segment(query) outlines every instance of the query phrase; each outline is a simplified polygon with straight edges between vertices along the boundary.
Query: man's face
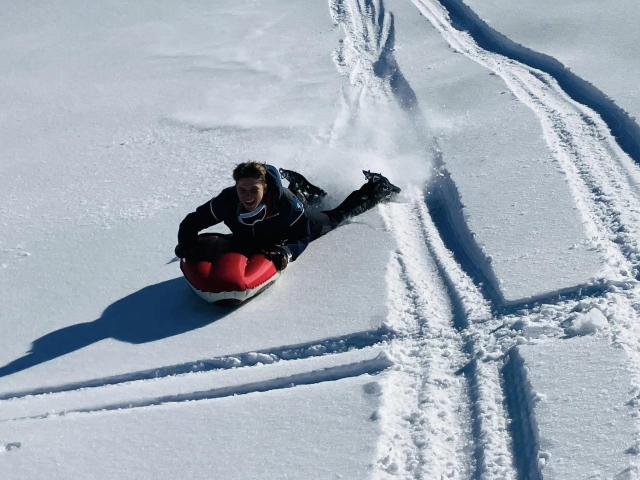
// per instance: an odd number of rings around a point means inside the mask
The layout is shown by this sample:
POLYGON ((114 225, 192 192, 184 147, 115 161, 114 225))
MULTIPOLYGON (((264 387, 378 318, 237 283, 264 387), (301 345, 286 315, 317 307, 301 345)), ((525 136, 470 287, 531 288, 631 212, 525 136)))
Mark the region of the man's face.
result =
POLYGON ((249 178, 239 178, 236 183, 236 188, 239 199, 243 207, 249 211, 253 210, 259 205, 263 198, 266 190, 266 184, 259 179, 249 178))

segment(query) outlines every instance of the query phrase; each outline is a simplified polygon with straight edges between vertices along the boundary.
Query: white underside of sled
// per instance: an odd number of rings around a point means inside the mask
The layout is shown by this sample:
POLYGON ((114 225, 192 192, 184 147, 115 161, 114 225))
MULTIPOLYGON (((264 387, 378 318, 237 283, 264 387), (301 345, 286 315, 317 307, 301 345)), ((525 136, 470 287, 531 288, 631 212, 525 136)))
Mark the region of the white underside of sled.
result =
POLYGON ((241 303, 256 295, 273 284, 280 276, 281 272, 278 271, 264 283, 257 286, 251 289, 240 291, 213 292, 200 290, 195 287, 185 278, 186 281, 196 294, 209 303, 228 302, 232 302, 241 303))

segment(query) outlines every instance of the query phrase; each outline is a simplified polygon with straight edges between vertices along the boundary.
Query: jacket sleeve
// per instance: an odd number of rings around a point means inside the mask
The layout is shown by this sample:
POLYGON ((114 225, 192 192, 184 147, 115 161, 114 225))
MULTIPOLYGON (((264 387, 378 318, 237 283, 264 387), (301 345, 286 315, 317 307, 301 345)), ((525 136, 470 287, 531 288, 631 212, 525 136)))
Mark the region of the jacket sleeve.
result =
POLYGON ((291 254, 291 260, 294 261, 307 247, 311 239, 311 232, 309 219, 304 212, 289 226, 288 231, 287 239, 284 243, 284 245, 291 254))
POLYGON ((214 213, 213 204, 215 198, 210 201, 200 206, 193 212, 188 214, 181 223, 179 227, 178 238, 178 243, 189 246, 197 244, 198 234, 201 230, 222 222, 214 213))

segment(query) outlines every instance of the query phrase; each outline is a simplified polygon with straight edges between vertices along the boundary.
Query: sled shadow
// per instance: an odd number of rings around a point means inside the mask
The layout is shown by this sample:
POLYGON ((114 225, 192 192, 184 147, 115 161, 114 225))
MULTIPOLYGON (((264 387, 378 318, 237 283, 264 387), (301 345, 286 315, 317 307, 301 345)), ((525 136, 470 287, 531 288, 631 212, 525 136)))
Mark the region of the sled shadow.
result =
POLYGON ((110 338, 133 344, 141 344, 158 340, 177 335, 203 327, 222 318, 234 310, 204 303, 192 293, 182 277, 174 279, 146 287, 115 302, 105 309, 101 317, 91 322, 75 324, 49 333, 35 340, 28 353, 4 366, 0 367, 0 377, 4 377, 68 354, 102 340, 110 338))

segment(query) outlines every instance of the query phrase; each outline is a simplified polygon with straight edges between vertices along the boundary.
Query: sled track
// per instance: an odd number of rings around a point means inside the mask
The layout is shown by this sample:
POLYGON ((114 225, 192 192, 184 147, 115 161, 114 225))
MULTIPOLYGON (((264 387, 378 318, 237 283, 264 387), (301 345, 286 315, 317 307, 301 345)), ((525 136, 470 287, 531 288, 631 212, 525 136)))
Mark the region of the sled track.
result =
MULTIPOLYGON (((513 343, 510 336, 488 348, 485 338, 494 337, 485 332, 501 327, 502 322, 492 317, 489 303, 445 247, 419 191, 408 203, 384 205, 381 209, 386 222, 397 241, 397 251, 391 263, 388 275, 390 298, 389 325, 398 335, 386 346, 394 364, 381 379, 383 396, 380 418, 382 437, 379 442, 376 478, 394 477, 424 479, 457 478, 516 479, 500 368, 505 348, 513 343)), ((332 140, 334 144, 344 137, 344 129, 358 123, 363 110, 379 104, 397 104, 413 125, 417 136, 425 135, 415 94, 402 75, 393 55, 394 39, 394 19, 380 0, 331 0, 330 10, 336 24, 342 27, 344 38, 334 57, 338 69, 348 80, 342 91, 342 111, 334 126, 332 140)))
MULTIPOLYGON (((630 155, 637 161, 637 147, 631 146, 621 130, 630 125, 637 131, 637 125, 620 114, 621 110, 607 100, 604 104, 597 98, 604 98, 603 94, 589 90, 592 86, 565 75, 566 69, 558 70, 555 59, 541 57, 495 32, 459 0, 413 0, 415 5, 452 48, 499 76, 518 100, 529 107, 539 120, 547 144, 564 171, 590 240, 608 261, 607 276, 613 280, 594 291, 579 292, 575 299, 560 299, 549 304, 542 303, 517 311, 505 310, 500 320, 483 313, 474 313, 469 319, 467 337, 473 339, 467 345, 468 351, 492 351, 486 346, 494 345, 492 354, 474 360, 476 366, 489 364, 492 356, 502 366, 504 362, 497 357, 514 345, 518 337, 503 331, 502 338, 497 338, 502 328, 528 317, 548 328, 547 336, 562 336, 559 322, 575 310, 603 304, 599 300, 618 305, 629 317, 610 316, 608 333, 612 342, 624 348, 633 364, 636 391, 640 385, 640 330, 637 326, 640 306, 640 229, 639 172, 630 155), (586 95, 597 100, 578 103, 586 95), (610 127, 614 130, 618 142, 611 136, 610 127), (455 27, 464 27, 469 33, 455 27), (503 322, 503 327, 494 325, 503 322)), ((520 478, 541 478, 542 474, 537 463, 536 430, 535 421, 525 407, 528 393, 518 366, 517 356, 510 355, 507 364, 501 368, 504 395, 511 419, 511 445, 505 450, 513 452, 512 462, 520 478)), ((432 249, 435 258, 449 265, 443 271, 454 272, 460 268, 450 256, 432 249)), ((450 281, 451 296, 464 298, 472 289, 460 290, 460 282, 450 281)), ((473 385, 486 389, 491 381, 475 374, 473 385)), ((479 468, 478 478, 506 478, 482 472, 479 468)), ((483 301, 478 291, 477 303, 483 301)), ((496 394, 501 390, 489 389, 496 394)))
POLYGON ((554 77, 544 71, 536 70, 511 58, 481 48, 468 33, 456 30, 441 4, 433 0, 414 0, 420 11, 441 34, 451 47, 500 77, 517 99, 530 108, 539 119, 546 142, 565 172, 589 237, 609 261, 612 275, 621 280, 638 279, 640 262, 640 243, 635 226, 640 225, 640 203, 638 199, 640 184, 640 175, 634 164, 612 137, 607 126, 597 113, 585 106, 576 102, 564 92, 554 77))
MULTIPOLYGON (((454 324, 453 306, 444 288, 432 279, 438 277, 438 268, 430 256, 422 234, 416 228, 420 223, 420 212, 412 205, 392 204, 384 207, 384 218, 398 240, 398 251, 390 273, 389 283, 393 292, 390 319, 392 327, 401 332, 407 341, 390 343, 391 356, 396 362, 395 374, 409 376, 411 387, 407 398, 401 402, 409 411, 403 414, 411 420, 404 428, 410 430, 413 452, 407 456, 415 461, 407 463, 402 469, 416 478, 468 478, 475 467, 472 452, 472 427, 468 385, 464 376, 456 374, 464 367, 467 360, 462 339, 454 324)), ((393 439, 382 442, 382 451, 386 453, 394 448, 393 439)), ((398 391, 389 391, 389 402, 397 402, 398 391)))
MULTIPOLYGON (((397 370, 410 370, 417 379, 417 406, 422 432, 413 435, 419 439, 426 434, 425 440, 414 445, 421 453, 418 458, 425 459, 416 478, 516 478, 513 466, 511 442, 498 362, 502 357, 501 345, 496 345, 495 357, 485 353, 480 359, 480 348, 487 331, 496 328, 497 322, 493 317, 488 303, 470 279, 460 268, 444 245, 423 201, 419 197, 409 204, 391 204, 383 207, 384 215, 398 242, 396 282, 403 284, 411 299, 409 310, 402 303, 395 306, 397 329, 413 329, 415 333, 410 355, 396 355, 397 370), (458 463, 451 465, 451 458, 456 458, 458 463)), ((392 352, 403 347, 392 341, 390 348, 392 352)), ((388 392, 395 397, 399 392, 388 392)))
MULTIPOLYGON (((375 375, 389 367, 391 363, 387 355, 379 354, 373 358, 332 366, 304 369, 298 373, 277 373, 270 378, 249 382, 232 382, 231 385, 179 393, 163 393, 159 395, 140 395, 140 383, 151 382, 147 380, 141 380, 124 384, 99 386, 90 399, 85 398, 86 390, 71 390, 29 399, 25 408, 29 413, 23 416, 13 416, 9 418, 0 418, 0 423, 24 420, 32 420, 80 413, 84 414, 111 411, 122 411, 168 404, 205 400, 292 388, 305 385, 312 385, 366 375, 375 375), (55 409, 50 408, 52 404, 58 405, 55 409)), ((165 392, 180 387, 179 379, 163 378, 158 381, 166 383, 165 392)))
POLYGON ((377 330, 360 332, 301 345, 293 345, 259 351, 240 353, 188 362, 113 376, 59 385, 6 393, 0 396, 0 400, 14 400, 28 396, 43 395, 66 392, 83 389, 96 388, 130 382, 142 381, 192 373, 225 370, 290 360, 297 360, 326 355, 341 353, 354 349, 360 349, 385 342, 393 338, 394 333, 384 326, 377 330))
POLYGON ((562 89, 575 101, 598 113, 611 131, 617 142, 626 153, 637 162, 640 162, 640 127, 632 117, 595 86, 574 73, 555 58, 535 51, 517 43, 495 30, 485 22, 462 0, 441 0, 440 4, 447 10, 451 25, 459 31, 467 31, 481 48, 512 59, 529 66, 538 71, 542 71, 553 77, 562 89))

